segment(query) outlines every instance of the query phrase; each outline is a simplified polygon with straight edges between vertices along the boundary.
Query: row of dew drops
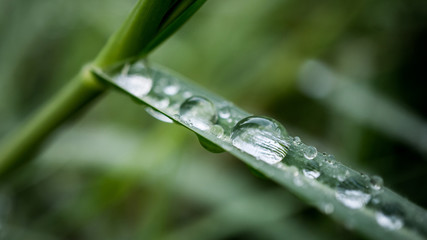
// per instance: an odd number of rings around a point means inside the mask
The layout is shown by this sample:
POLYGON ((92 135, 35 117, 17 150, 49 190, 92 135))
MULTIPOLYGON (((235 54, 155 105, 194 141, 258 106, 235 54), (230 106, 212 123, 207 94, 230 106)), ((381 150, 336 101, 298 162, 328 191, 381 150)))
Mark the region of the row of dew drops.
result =
MULTIPOLYGON (((294 184, 303 188, 302 176, 310 181, 320 181, 336 188, 335 198, 345 206, 351 209, 359 209, 369 204, 376 207, 375 216, 378 224, 388 230, 398 230, 404 226, 404 214, 397 204, 381 204, 380 195, 383 190, 383 180, 377 176, 370 177, 356 172, 347 168, 335 160, 333 156, 325 153, 319 154, 315 147, 306 145, 297 137, 293 138, 289 136, 285 128, 275 120, 266 117, 250 116, 227 101, 213 96, 208 97, 197 95, 205 92, 201 90, 195 90, 196 88, 148 65, 144 60, 133 64, 126 64, 121 69, 113 74, 113 80, 117 85, 155 108, 146 106, 146 111, 158 120, 170 123, 175 121, 160 112, 163 112, 187 125, 220 139, 227 150, 231 150, 230 144, 239 150, 254 157, 258 160, 282 169, 287 166, 295 166, 294 184), (296 157, 286 158, 288 152, 296 157)), ((334 205, 330 203, 320 204, 323 211, 328 214, 334 212, 334 205)), ((213 144, 208 141, 200 141, 209 150, 213 148, 205 145, 213 144)))

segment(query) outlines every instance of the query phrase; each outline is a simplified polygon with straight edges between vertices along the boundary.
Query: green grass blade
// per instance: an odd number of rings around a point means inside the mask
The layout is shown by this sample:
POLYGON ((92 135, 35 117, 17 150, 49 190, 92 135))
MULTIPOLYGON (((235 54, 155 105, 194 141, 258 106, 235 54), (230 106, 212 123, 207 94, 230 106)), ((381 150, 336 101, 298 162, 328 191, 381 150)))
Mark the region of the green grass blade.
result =
POLYGON ((143 0, 138 2, 127 19, 122 26, 109 40, 94 62, 95 65, 101 67, 110 65, 134 56, 151 41, 152 38, 156 35, 163 17, 169 8, 172 0, 143 0))
POLYGON ((382 186, 381 180, 377 177, 370 177, 346 166, 335 160, 332 155, 318 153, 315 148, 306 145, 298 139, 284 134, 279 136, 258 134, 252 139, 245 142, 253 147, 253 142, 259 140, 262 145, 264 152, 256 152, 240 146, 234 142, 231 136, 237 132, 235 126, 238 121, 251 115, 228 101, 191 83, 161 67, 153 66, 149 67, 140 61, 131 65, 126 64, 104 72, 98 69, 94 69, 95 73, 107 83, 163 114, 177 123, 189 129, 212 145, 224 149, 261 173, 285 187, 301 198, 307 203, 318 208, 340 222, 372 238, 379 239, 422 239, 427 237, 427 215, 426 211, 386 188, 382 186), (278 161, 263 158, 278 152, 284 157, 278 161), (206 99, 199 105, 191 105, 191 96, 206 99), (188 115, 188 106, 203 106, 195 111, 188 115), (277 152, 268 151, 272 149, 277 152))
POLYGON ((182 1, 177 7, 174 12, 170 14, 168 18, 166 19, 159 32, 153 40, 148 44, 146 48, 142 51, 141 56, 144 56, 158 46, 175 32, 203 5, 207 0, 188 0, 186 1, 182 1))

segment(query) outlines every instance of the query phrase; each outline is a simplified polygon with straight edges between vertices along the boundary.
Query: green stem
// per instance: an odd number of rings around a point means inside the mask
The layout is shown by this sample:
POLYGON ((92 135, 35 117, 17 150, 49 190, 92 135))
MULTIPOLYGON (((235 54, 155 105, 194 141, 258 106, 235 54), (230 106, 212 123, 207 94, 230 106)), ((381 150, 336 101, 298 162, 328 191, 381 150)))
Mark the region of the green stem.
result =
POLYGON ((72 116, 78 114, 81 110, 104 92, 105 86, 97 79, 92 74, 89 67, 86 67, 71 81, 52 99, 44 106, 20 129, 9 137, 5 139, 0 149, 0 176, 6 173, 11 169, 30 160, 36 149, 41 145, 43 140, 72 116))

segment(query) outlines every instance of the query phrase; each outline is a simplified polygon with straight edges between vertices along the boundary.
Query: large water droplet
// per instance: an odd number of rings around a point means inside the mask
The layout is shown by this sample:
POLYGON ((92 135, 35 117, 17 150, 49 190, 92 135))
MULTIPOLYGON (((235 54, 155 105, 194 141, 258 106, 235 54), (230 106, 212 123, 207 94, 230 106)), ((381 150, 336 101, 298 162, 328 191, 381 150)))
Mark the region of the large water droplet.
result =
POLYGON ((307 159, 311 160, 317 156, 317 150, 316 148, 312 146, 308 146, 308 147, 304 149, 304 157, 307 159))
POLYGON ((141 97, 147 95, 150 91, 153 85, 153 83, 152 79, 144 76, 136 75, 120 75, 117 80, 117 84, 132 94, 137 97, 141 97))
POLYGON ((335 194, 337 199, 343 204, 348 207, 353 209, 357 209, 361 208, 367 204, 371 198, 368 187, 364 184, 362 180, 350 177, 344 181, 339 184, 336 190, 335 194))
POLYGON ((215 107, 212 102, 205 98, 200 96, 194 96, 189 98, 182 103, 180 107, 180 116, 182 120, 201 130, 208 130, 213 124, 216 121, 217 115, 215 107))
POLYGON ((153 117, 161 121, 168 123, 173 123, 173 120, 168 117, 162 113, 150 107, 146 107, 145 109, 147 113, 148 113, 153 117))
POLYGON ((231 136, 232 144, 240 150, 253 156, 257 159, 265 162, 269 164, 274 164, 280 162, 286 155, 289 148, 289 143, 283 139, 287 134, 286 129, 279 123, 272 119, 262 117, 252 116, 243 119, 240 121, 233 127, 231 136))

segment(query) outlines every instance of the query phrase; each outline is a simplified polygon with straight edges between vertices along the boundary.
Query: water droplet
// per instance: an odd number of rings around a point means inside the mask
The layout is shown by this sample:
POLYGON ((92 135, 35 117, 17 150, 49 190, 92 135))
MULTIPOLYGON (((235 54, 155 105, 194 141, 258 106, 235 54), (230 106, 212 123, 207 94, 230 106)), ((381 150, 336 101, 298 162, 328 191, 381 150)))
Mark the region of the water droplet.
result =
POLYGON ((224 137, 224 129, 219 125, 215 125, 210 128, 210 133, 211 133, 217 137, 220 138, 224 137))
POLYGON ((182 120, 201 130, 209 130, 210 128, 216 120, 217 116, 215 107, 212 102, 207 99, 203 97, 198 96, 194 96, 189 98, 182 103, 180 107, 180 114, 182 120))
POLYGON ((153 85, 153 83, 152 79, 144 76, 136 75, 120 75, 117 80, 117 84, 132 94, 137 97, 141 97, 147 95, 150 91, 153 85))
POLYGON ((338 174, 337 179, 341 182, 343 182, 350 174, 350 173, 347 169, 344 174, 338 174))
POLYGON ((297 137, 294 137, 293 143, 295 146, 299 146, 301 144, 301 140, 300 137, 296 136, 297 137))
POLYGON ((180 89, 179 85, 170 84, 172 85, 165 86, 163 90, 163 92, 167 95, 172 96, 178 93, 179 89, 180 89))
POLYGON ((326 214, 332 214, 334 212, 334 208, 333 204, 329 203, 326 203, 321 205, 321 210, 326 214))
POLYGON ((403 224, 404 224, 402 219, 399 216, 395 215, 388 215, 381 211, 377 211, 375 216, 376 216, 377 223, 381 226, 389 230, 397 230, 401 228, 402 228, 403 224))
POLYGON ((168 117, 162 113, 150 107, 146 107, 145 109, 147 113, 148 113, 153 117, 161 121, 168 123, 173 123, 173 120, 168 117))
POLYGON ((220 109, 219 113, 219 117, 225 119, 227 119, 231 117, 231 113, 229 109, 229 107, 225 107, 225 108, 220 109))
POLYGON ((311 160, 317 156, 317 150, 316 148, 312 146, 308 146, 305 150, 304 148, 304 157, 307 159, 311 160))
POLYGON ((316 179, 320 176, 320 172, 316 170, 313 170, 303 169, 303 174, 307 177, 311 179, 316 179))
POLYGON ((293 175, 294 177, 293 176, 293 181, 296 186, 300 187, 304 185, 304 182, 302 180, 298 171, 295 171, 293 175))
POLYGON ((375 176, 377 175, 373 176, 372 176, 370 180, 371 184, 371 188, 374 190, 378 191, 382 189, 383 185, 383 179, 379 176, 375 176))
POLYGON ((168 107, 170 102, 171 101, 167 98, 162 98, 158 100, 155 105, 160 109, 164 109, 168 107))
POLYGON ((194 95, 191 93, 193 92, 187 91, 183 93, 182 96, 187 99, 188 98, 189 98, 194 95))
POLYGON ((224 152, 224 149, 222 148, 216 144, 205 138, 197 134, 197 136, 201 145, 207 150, 214 153, 219 153, 224 152))
POLYGON ((257 159, 265 162, 269 164, 274 164, 280 162, 286 155, 289 148, 289 143, 283 139, 287 134, 287 132, 281 124, 272 119, 262 117, 253 116, 242 119, 234 126, 232 130, 231 138, 233 146, 253 156, 257 159))
POLYGON ((335 196, 341 203, 348 207, 353 209, 357 209, 361 208, 367 204, 371 198, 368 187, 359 179, 353 178, 349 178, 339 184, 336 190, 335 196))
POLYGON ((231 105, 225 105, 219 109, 218 113, 220 120, 224 121, 229 124, 225 124, 227 125, 231 125, 234 124, 240 120, 241 119, 245 117, 245 115, 241 115, 243 114, 239 112, 231 105))

